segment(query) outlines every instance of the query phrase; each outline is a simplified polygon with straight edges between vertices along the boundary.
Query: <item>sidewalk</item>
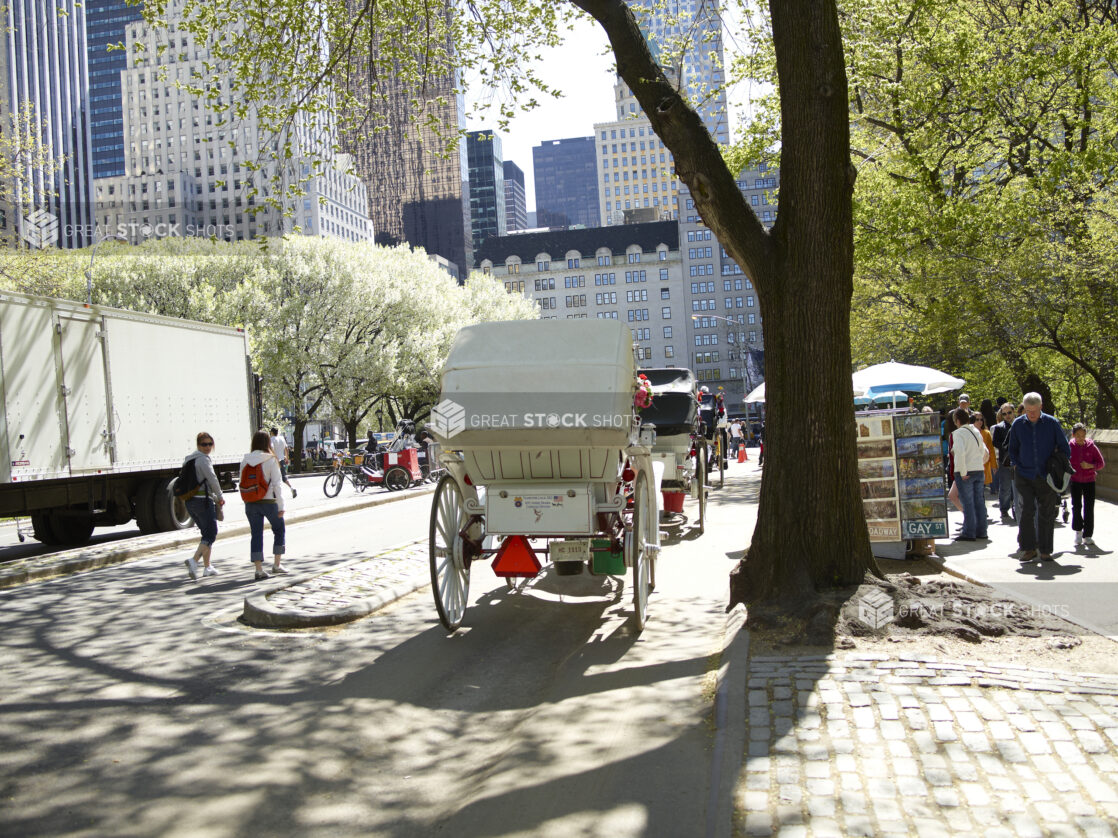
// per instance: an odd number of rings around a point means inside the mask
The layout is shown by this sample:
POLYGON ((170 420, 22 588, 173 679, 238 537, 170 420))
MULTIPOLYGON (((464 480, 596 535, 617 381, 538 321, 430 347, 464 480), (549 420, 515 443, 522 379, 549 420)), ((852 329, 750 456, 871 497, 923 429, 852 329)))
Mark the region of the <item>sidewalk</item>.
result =
POLYGON ((1112 836, 1118 815, 1118 678, 936 661, 932 656, 912 656, 890 661, 885 655, 751 659, 748 670, 747 754, 736 801, 745 835, 818 836, 1023 836, 1065 835, 1112 836))
MULTIPOLYGON (((1095 504, 1095 548, 1075 547, 1071 524, 1058 519, 1054 534, 1054 561, 1023 563, 1017 560, 1017 524, 1012 519, 1001 521, 996 503, 987 497, 989 542, 958 542, 947 540, 937 542, 936 548, 948 572, 998 589, 1031 604, 1040 606, 1097 634, 1118 639, 1118 505, 1098 498, 1095 504)), ((951 509, 948 529, 954 534, 962 522, 962 514, 951 509)))

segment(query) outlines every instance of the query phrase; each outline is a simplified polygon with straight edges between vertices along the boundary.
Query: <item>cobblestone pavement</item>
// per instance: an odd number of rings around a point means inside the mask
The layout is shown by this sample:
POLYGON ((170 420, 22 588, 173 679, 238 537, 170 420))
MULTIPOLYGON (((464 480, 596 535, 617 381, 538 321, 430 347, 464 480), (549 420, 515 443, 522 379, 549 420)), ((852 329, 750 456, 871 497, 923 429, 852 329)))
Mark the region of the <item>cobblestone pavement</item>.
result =
POLYGON ((427 538, 379 553, 375 556, 346 564, 323 573, 294 580, 291 584, 253 596, 251 606, 246 602, 245 619, 252 624, 274 627, 297 627, 334 624, 362 617, 393 600, 429 583, 429 559, 427 538))
POLYGON ((1060 673, 1019 667, 943 662, 929 656, 892 658, 870 655, 795 657, 755 657, 750 661, 747 709, 748 746, 736 800, 744 834, 792 836, 1053 836, 1114 836, 1118 811, 1118 677, 1060 673))

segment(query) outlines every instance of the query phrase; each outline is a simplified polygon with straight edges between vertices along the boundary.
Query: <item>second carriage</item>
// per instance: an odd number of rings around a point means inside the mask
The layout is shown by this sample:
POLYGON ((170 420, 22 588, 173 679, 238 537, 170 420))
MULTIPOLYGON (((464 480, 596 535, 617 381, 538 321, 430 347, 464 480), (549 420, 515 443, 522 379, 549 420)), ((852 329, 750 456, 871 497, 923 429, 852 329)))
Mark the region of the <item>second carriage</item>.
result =
POLYGON ((661 485, 665 523, 678 522, 685 496, 690 495, 698 501, 697 527, 700 534, 705 531, 705 522, 709 447, 702 432, 694 373, 687 368, 645 368, 640 371, 651 385, 652 403, 640 412, 641 425, 655 427, 655 440, 652 450, 653 460, 663 466, 661 485))
POLYGON ((632 575, 635 626, 643 629, 659 551, 659 467, 652 458, 653 432, 641 432, 633 401, 637 383, 630 330, 612 319, 484 323, 462 329, 456 338, 443 373, 441 398, 428 425, 444 448, 441 461, 448 471, 435 489, 430 526, 430 567, 435 604, 442 624, 451 631, 461 626, 468 604, 472 564, 492 559, 494 573, 509 580, 538 575, 548 563, 560 577, 586 572, 606 576, 632 575))

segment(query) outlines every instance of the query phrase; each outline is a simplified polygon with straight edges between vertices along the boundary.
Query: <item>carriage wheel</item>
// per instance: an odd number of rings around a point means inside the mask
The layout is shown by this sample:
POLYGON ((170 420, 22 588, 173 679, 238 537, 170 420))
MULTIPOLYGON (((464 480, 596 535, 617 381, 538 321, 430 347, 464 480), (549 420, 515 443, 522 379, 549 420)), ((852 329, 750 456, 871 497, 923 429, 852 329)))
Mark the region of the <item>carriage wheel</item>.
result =
POLYGON ((634 604, 634 621, 638 631, 643 630, 646 622, 648 598, 655 585, 655 572, 654 563, 645 547, 654 541, 650 527, 656 523, 649 521, 645 506, 649 490, 648 485, 648 475, 644 472, 637 474, 634 493, 632 520, 632 527, 627 536, 625 544, 633 574, 634 604))
POLYGON ((452 476, 444 474, 434 493, 430 525, 429 551, 432 589, 440 621, 448 631, 454 631, 461 625, 468 599, 470 570, 465 561, 465 542, 460 534, 465 523, 466 515, 461 491, 452 476))
POLYGON ((383 481, 385 488, 391 491, 398 491, 406 489, 411 485, 411 477, 407 470, 399 466, 389 468, 385 473, 383 481))
POLYGON ((701 440, 697 447, 696 455, 695 478, 697 482, 698 506, 699 506, 698 527, 700 535, 705 533, 706 496, 707 461, 708 454, 705 440, 701 440))
POLYGON ((344 478, 340 471, 333 471, 325 479, 323 489, 326 497, 336 497, 340 492, 344 483, 344 478))

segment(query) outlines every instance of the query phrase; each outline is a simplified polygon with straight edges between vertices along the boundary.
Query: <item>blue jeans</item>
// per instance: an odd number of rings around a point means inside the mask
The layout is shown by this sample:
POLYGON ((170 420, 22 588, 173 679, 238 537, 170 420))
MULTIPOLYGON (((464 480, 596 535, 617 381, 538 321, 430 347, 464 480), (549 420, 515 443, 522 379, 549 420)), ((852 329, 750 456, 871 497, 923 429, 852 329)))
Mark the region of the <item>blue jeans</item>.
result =
POLYGON ((264 558, 263 547, 263 525, 266 517, 270 525, 273 537, 273 555, 281 555, 285 553, 285 521, 279 514, 278 505, 274 502, 250 502, 245 504, 246 516, 250 526, 250 556, 252 562, 262 562, 264 558))
POLYGON ((958 487, 959 500, 963 507, 964 518, 962 536, 968 538, 987 538, 987 520, 984 496, 984 471, 978 471, 964 475, 956 472, 955 481, 958 487))
POLYGON ((206 495, 197 495, 186 501, 186 508, 191 518, 199 529, 201 536, 201 543, 210 546, 215 543, 218 531, 216 516, 215 502, 206 495))

